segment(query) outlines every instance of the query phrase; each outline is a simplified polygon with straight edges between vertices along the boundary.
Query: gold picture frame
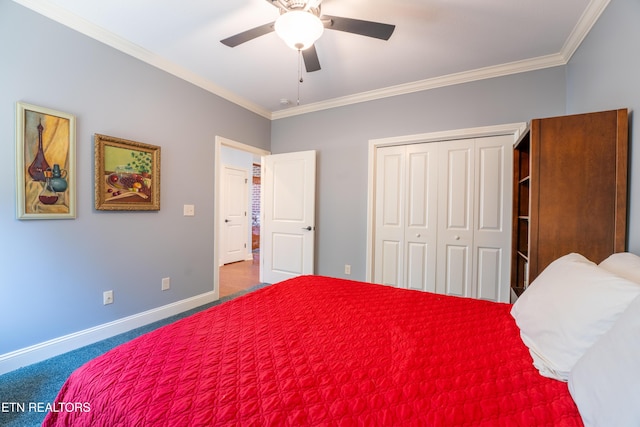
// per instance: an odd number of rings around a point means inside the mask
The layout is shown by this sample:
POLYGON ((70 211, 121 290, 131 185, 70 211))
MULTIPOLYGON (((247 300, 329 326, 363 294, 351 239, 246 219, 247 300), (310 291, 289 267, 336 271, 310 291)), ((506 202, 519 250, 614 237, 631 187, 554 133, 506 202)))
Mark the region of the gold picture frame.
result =
POLYGON ((76 190, 75 173, 76 151, 76 121, 74 115, 17 101, 16 106, 16 214, 18 219, 74 219, 76 215, 76 190))
POLYGON ((95 150, 95 208, 99 210, 122 211, 155 211, 160 210, 160 147, 139 142, 99 134, 95 134, 94 142, 95 150))

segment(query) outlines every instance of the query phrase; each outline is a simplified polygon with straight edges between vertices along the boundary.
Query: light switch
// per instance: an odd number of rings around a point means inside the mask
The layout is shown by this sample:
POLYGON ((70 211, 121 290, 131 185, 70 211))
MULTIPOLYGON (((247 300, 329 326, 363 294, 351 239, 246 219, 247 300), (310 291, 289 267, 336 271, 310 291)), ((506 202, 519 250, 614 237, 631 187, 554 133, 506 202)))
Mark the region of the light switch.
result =
POLYGON ((195 214, 195 209, 194 205, 184 205, 184 211, 183 209, 184 215, 185 216, 194 216, 195 214))

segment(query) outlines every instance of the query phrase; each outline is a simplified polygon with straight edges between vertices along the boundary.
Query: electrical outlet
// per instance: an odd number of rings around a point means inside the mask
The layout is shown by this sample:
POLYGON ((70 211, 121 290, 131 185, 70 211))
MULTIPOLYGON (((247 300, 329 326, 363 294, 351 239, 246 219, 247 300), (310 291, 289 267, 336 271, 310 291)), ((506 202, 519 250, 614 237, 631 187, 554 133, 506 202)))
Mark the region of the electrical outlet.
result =
POLYGON ((345 264, 344 270, 344 274, 346 275, 350 275, 351 273, 351 265, 347 264, 345 264))
POLYGON ((162 281, 161 289, 164 291, 170 289, 170 279, 168 276, 167 278, 163 278, 162 281))
POLYGON ((105 305, 112 304, 114 301, 113 292, 114 291, 111 290, 103 292, 103 305, 105 305))

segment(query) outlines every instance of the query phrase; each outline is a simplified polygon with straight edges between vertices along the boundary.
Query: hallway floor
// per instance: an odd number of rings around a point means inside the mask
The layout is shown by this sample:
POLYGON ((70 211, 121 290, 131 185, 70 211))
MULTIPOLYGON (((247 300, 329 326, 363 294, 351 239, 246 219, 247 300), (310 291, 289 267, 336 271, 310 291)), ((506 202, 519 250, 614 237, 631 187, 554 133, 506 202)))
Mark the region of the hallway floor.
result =
POLYGON ((219 268, 220 298, 221 298, 259 284, 259 252, 254 252, 252 261, 243 261, 227 264, 219 268))

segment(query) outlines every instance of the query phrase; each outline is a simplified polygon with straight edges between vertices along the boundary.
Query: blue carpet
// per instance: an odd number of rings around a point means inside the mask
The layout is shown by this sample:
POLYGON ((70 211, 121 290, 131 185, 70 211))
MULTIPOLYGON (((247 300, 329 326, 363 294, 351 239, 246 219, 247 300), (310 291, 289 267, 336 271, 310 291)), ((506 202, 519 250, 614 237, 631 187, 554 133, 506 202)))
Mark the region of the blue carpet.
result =
POLYGON ((130 331, 32 365, 24 367, 0 376, 0 427, 29 427, 40 426, 46 415, 46 403, 53 403, 58 392, 66 380, 73 371, 90 360, 121 344, 148 332, 200 311, 264 286, 266 284, 261 284, 247 290, 225 297, 213 302, 130 331))

